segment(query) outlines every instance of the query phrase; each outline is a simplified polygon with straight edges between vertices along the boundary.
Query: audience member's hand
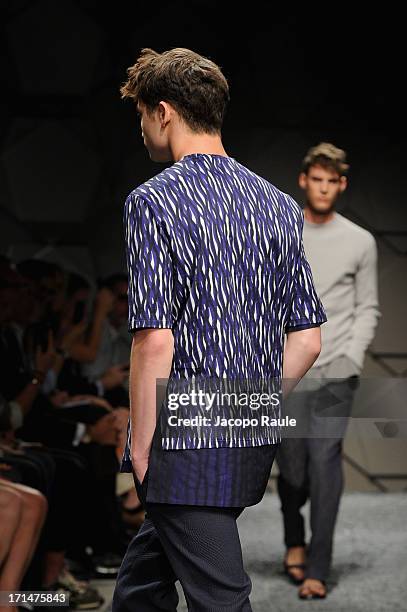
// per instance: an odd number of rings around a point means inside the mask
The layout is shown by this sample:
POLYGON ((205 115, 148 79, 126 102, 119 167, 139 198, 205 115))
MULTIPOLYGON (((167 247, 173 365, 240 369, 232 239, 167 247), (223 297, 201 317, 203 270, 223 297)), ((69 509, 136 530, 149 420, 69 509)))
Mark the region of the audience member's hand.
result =
POLYGON ((48 342, 46 350, 42 351, 41 347, 38 345, 35 356, 35 369, 45 374, 52 366, 55 360, 56 354, 54 342, 54 337, 52 331, 48 331, 48 342))
POLYGON ((81 339, 86 329, 87 325, 85 319, 78 323, 79 324, 70 325, 63 334, 61 339, 59 343, 60 348, 68 352, 76 342, 81 339))
POLYGON ((116 418, 116 423, 119 430, 117 445, 121 452, 123 452, 126 444, 127 438, 127 429, 129 417, 130 412, 128 408, 120 407, 114 409, 114 413, 116 418))
POLYGON ((123 364, 110 367, 104 374, 101 379, 104 388, 108 390, 118 386, 122 385, 127 378, 129 374, 128 370, 128 366, 123 364))
POLYGON ((112 309, 114 304, 115 298, 113 292, 106 288, 103 288, 98 291, 96 298, 95 305, 95 311, 102 314, 107 315, 112 309))
POLYGON ((130 412, 128 408, 122 407, 118 407, 114 409, 114 413, 116 420, 117 426, 122 430, 127 430, 127 426, 130 412))
POLYGON ((79 395, 74 395, 71 399, 75 401, 78 400, 82 400, 87 403, 95 406, 99 406, 104 408, 110 412, 113 408, 108 401, 101 397, 96 396, 87 394, 83 394, 79 395))
POLYGON ((71 399, 68 393, 64 391, 57 390, 49 396, 49 398, 52 404, 56 407, 61 407, 67 402, 71 399))
POLYGON ((25 454, 24 451, 19 449, 15 447, 15 443, 12 443, 0 442, 0 449, 5 451, 13 455, 23 456, 25 454))
POLYGON ((5 431, 1 432, 0 439, 0 445, 2 441, 5 445, 10 445, 15 444, 15 439, 16 441, 14 430, 10 429, 5 431))
POLYGON ((102 445, 107 445, 116 446, 119 438, 119 434, 114 413, 109 413, 99 419, 95 424, 87 426, 87 432, 93 442, 96 442, 102 445))

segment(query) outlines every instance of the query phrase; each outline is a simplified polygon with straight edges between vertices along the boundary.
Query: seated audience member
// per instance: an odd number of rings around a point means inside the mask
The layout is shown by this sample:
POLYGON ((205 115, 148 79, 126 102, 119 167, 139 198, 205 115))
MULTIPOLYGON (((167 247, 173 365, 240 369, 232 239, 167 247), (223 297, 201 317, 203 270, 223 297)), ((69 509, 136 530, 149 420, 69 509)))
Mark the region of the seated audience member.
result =
MULTIPOLYGON (((117 510, 114 482, 119 466, 115 452, 119 432, 116 424, 118 415, 112 414, 109 407, 93 419, 88 420, 63 414, 60 393, 48 395, 43 391, 43 382, 53 363, 55 353, 52 332, 47 331, 45 348, 40 339, 37 348, 28 355, 25 349, 24 337, 28 326, 40 320, 41 315, 32 286, 13 270, 6 270, 13 281, 6 288, 2 319, 0 333, 0 357, 5 365, 0 374, 0 389, 14 408, 15 428, 19 437, 31 442, 42 442, 56 459, 59 466, 70 462, 73 454, 66 451, 75 451, 75 457, 79 453, 91 478, 91 486, 86 487, 86 491, 92 491, 90 505, 96 518, 92 517, 91 528, 87 530, 88 535, 93 537, 93 548, 99 555, 116 550, 119 555, 123 546, 121 542, 123 536, 120 525, 120 517, 114 517, 117 510)), ((92 408, 91 399, 84 403, 84 408, 92 408)), ((65 474, 64 478, 56 479, 60 482, 68 481, 65 474)), ((7 452, 12 453, 13 448, 9 448, 7 452)), ((31 469, 25 464, 25 470, 31 469)))
MULTIPOLYGON (((47 502, 45 497, 39 492, 29 487, 11 482, 4 478, 2 474, 7 473, 7 466, 1 463, 0 482, 0 591, 16 591, 20 589, 21 584, 35 551, 47 513, 47 502)), ((4 608, 10 611, 10 607, 4 608)))
POLYGON ((67 569, 65 557, 66 548, 82 533, 78 527, 82 522, 85 530, 91 523, 83 511, 82 504, 88 501, 86 497, 89 488, 84 467, 75 465, 70 456, 58 456, 56 448, 50 451, 42 447, 19 446, 13 436, 12 425, 13 413, 10 405, 0 395, 0 450, 2 457, 0 465, 0 517, 4 535, 1 539, 7 543, 0 556, 0 589, 16 590, 20 588, 23 580, 22 590, 53 589, 66 591, 70 596, 72 609, 100 607, 103 600, 98 592, 87 584, 76 580, 67 569), (10 514, 3 505, 9 500, 15 514, 9 523, 10 514), (75 483, 75 496, 68 490, 66 486, 67 481, 75 483))
MULTIPOLYGON (((103 281, 101 292, 105 289, 113 296, 113 301, 107 316, 103 322, 98 348, 92 360, 83 364, 82 369, 83 374, 91 381, 104 380, 110 375, 111 384, 106 388, 105 397, 114 405, 128 406, 128 367, 130 358, 131 342, 131 336, 127 330, 128 297, 127 292, 127 276, 120 274, 114 274, 103 281), (112 375, 116 373, 116 382, 112 375), (112 387, 113 382, 117 383, 112 387)), ((99 302, 96 301, 95 313, 99 302)))
MULTIPOLYGON (((122 386, 128 375, 128 370, 119 364, 114 364, 110 367, 104 368, 98 368, 98 375, 84 371, 84 364, 91 364, 97 359, 99 351, 103 349, 105 331, 108 324, 108 316, 114 305, 115 299, 113 292, 105 286, 97 293, 93 310, 88 316, 87 311, 91 286, 85 279, 71 272, 67 284, 65 306, 62 313, 57 342, 60 354, 65 355, 65 361, 58 378, 58 389, 69 390, 70 394, 90 394, 108 397, 110 391, 122 386)), ((121 395, 120 401, 114 404, 128 405, 127 393, 121 395)))

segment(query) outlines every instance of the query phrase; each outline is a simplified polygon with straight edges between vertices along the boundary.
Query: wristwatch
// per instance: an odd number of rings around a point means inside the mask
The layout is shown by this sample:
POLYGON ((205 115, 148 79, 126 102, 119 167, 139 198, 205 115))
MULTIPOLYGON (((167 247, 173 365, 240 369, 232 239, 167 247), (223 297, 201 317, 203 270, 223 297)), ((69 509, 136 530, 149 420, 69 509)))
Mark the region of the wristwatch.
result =
POLYGON ((39 385, 43 383, 45 379, 45 375, 42 371, 36 370, 35 369, 32 373, 32 378, 30 382, 34 385, 39 385))

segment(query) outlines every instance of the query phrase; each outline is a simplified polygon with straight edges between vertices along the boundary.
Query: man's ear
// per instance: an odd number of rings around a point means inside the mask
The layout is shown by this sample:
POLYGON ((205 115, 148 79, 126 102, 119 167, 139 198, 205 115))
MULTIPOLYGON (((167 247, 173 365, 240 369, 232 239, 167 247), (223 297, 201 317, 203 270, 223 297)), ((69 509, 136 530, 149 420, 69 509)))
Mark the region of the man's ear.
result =
POLYGON ((168 103, 164 101, 160 101, 158 107, 159 117, 162 127, 165 127, 171 119, 174 112, 174 110, 172 106, 168 103))
POLYGON ((303 172, 301 172, 298 179, 298 183, 301 189, 305 190, 307 186, 307 175, 303 172))
POLYGON ((341 193, 344 192, 347 187, 347 177, 345 176, 341 176, 340 179, 340 191, 341 193))
POLYGON ((166 110, 165 106, 165 102, 160 101, 158 105, 158 116, 161 123, 163 123, 165 120, 166 110))

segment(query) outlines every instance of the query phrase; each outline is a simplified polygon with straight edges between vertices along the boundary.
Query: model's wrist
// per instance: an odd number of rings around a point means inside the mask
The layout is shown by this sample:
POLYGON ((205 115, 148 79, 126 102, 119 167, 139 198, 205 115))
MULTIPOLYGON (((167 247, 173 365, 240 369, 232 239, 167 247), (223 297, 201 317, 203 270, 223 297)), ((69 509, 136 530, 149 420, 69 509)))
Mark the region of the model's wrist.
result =
POLYGON ((149 459, 149 455, 150 454, 146 453, 131 452, 131 459, 133 464, 137 464, 139 465, 144 463, 148 463, 149 459))

